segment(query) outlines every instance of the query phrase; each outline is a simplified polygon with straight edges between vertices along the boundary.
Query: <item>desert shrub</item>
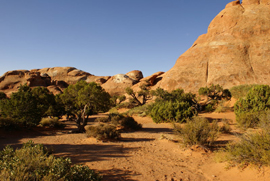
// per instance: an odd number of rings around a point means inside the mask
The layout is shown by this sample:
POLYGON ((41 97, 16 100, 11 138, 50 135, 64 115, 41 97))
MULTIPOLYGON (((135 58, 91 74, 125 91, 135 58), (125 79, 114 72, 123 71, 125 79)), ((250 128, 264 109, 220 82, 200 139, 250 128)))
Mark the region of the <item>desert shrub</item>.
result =
POLYGON ((119 114, 110 114, 109 117, 111 121, 111 123, 122 128, 123 131, 127 131, 138 130, 142 128, 142 125, 137 123, 134 119, 134 118, 127 115, 119 114))
POLYGON ((204 111, 207 112, 213 112, 214 110, 213 106, 214 107, 212 104, 208 104, 204 107, 204 111))
POLYGON ((99 117, 95 119, 95 123, 96 122, 106 123, 110 121, 109 117, 99 117))
POLYGON ((256 85, 249 91, 245 99, 241 98, 235 103, 234 107, 234 111, 236 115, 236 120, 239 125, 246 125, 247 128, 249 124, 252 125, 256 125, 258 121, 256 118, 256 114, 260 114, 265 111, 269 110, 270 106, 270 86, 266 85, 256 85), (244 115, 250 115, 251 117, 252 118, 248 118, 248 117, 244 115), (247 124, 243 123, 246 121, 242 118, 245 117, 247 124), (253 117, 255 119, 252 121, 253 117), (250 122, 255 122, 253 123, 248 123, 250 122))
POLYGON ((42 118, 39 124, 40 126, 44 127, 59 128, 64 128, 65 126, 63 123, 59 122, 59 118, 55 117, 52 118, 48 117, 46 118, 42 118))
POLYGON ((10 118, 4 118, 0 117, 0 128, 3 128, 5 130, 14 130, 19 129, 19 128, 22 123, 20 121, 10 118))
POLYGON ((249 128, 253 128, 257 127, 260 121, 260 113, 258 112, 249 112, 247 113, 242 113, 237 115, 237 125, 241 128, 245 130, 245 129, 249 128))
POLYGON ((237 166, 241 168, 244 168, 248 166, 248 165, 252 165, 259 168, 263 166, 270 166, 270 136, 269 132, 263 131, 260 132, 252 133, 245 134, 240 137, 240 141, 236 143, 230 144, 227 145, 227 153, 226 160, 229 161, 229 166, 237 166))
POLYGON ((90 126, 86 128, 86 133, 87 137, 93 137, 99 140, 106 140, 104 141, 112 140, 116 140, 120 139, 121 135, 119 131, 117 130, 116 126, 108 124, 100 124, 96 126, 90 126))
POLYGON ((130 109, 135 107, 133 103, 128 102, 125 102, 121 103, 114 107, 117 109, 126 108, 130 109))
POLYGON ((137 123, 134 119, 133 117, 127 116, 125 117, 119 121, 120 125, 121 126, 122 126, 125 131, 127 131, 138 130, 142 128, 142 125, 137 123))
POLYGON ((255 84, 247 85, 246 83, 245 85, 241 85, 235 86, 230 89, 230 91, 232 95, 232 97, 236 98, 237 99, 246 97, 247 93, 248 95, 249 90, 256 86, 255 84))
POLYGON ((120 104, 126 100, 126 96, 124 95, 115 95, 111 97, 110 102, 111 100, 111 105, 114 106, 116 106, 120 104))
POLYGON ((152 107, 153 104, 149 103, 151 104, 146 104, 141 106, 135 107, 131 109, 128 111, 127 110, 127 115, 131 116, 133 115, 137 115, 143 117, 144 117, 150 114, 152 107))
POLYGON ((154 104, 150 114, 154 122, 158 123, 167 122, 182 122, 189 118, 193 117, 197 113, 188 102, 184 102, 174 101, 175 102, 170 101, 166 101, 162 102, 163 101, 159 101, 154 104))
POLYGON ((218 113, 227 112, 225 111, 231 110, 230 106, 229 108, 227 104, 226 106, 226 102, 223 100, 219 102, 214 111, 218 113))
POLYGON ((230 133, 232 129, 231 128, 229 122, 226 120, 222 120, 222 125, 219 129, 220 132, 223 133, 230 133))
POLYGON ((219 129, 218 125, 216 121, 211 124, 210 124, 206 118, 199 117, 195 117, 191 120, 188 120, 186 124, 183 127, 179 126, 175 126, 175 133, 180 136, 182 140, 184 145, 189 146, 194 145, 211 146, 213 143, 218 137, 219 129))
POLYGON ((87 166, 77 165, 72 166, 71 160, 68 158, 59 157, 61 158, 56 158, 53 156, 48 154, 48 149, 41 144, 34 144, 31 140, 23 145, 21 149, 14 150, 14 149, 8 146, 3 149, 0 153, 0 180, 20 180, 24 181, 45 180, 71 180, 69 181, 85 180, 94 181, 101 180, 100 176, 92 170, 90 170, 87 166))

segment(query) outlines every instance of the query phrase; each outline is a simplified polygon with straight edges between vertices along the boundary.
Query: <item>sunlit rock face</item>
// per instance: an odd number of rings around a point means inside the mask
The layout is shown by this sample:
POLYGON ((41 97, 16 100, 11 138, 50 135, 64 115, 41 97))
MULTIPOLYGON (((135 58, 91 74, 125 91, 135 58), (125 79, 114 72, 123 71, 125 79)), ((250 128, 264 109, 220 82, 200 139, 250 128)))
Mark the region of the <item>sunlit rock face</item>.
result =
POLYGON ((213 19, 208 28, 208 32, 200 36, 188 50, 178 58, 173 68, 164 74, 162 79, 157 85, 167 90, 182 88, 187 91, 195 92, 201 87, 213 84, 220 84, 225 88, 229 88, 236 85, 245 84, 270 84, 270 0, 243 0, 242 3, 235 1, 231 2, 213 19))

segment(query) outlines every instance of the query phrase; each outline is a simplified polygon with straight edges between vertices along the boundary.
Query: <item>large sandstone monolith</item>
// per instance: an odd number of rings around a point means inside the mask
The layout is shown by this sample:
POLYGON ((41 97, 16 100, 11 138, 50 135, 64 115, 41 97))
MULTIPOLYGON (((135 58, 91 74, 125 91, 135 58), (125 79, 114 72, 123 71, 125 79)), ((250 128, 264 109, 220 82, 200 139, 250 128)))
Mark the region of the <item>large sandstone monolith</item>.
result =
POLYGON ((220 84, 225 88, 229 88, 236 85, 245 84, 270 84, 270 4, 270 0, 243 0, 241 5, 240 1, 235 1, 227 4, 226 8, 219 13, 212 21, 209 26, 207 34, 201 35, 194 43, 192 47, 179 57, 174 67, 164 74, 162 79, 157 85, 168 90, 172 90, 178 88, 182 88, 187 91, 195 92, 201 87, 213 84, 220 84))

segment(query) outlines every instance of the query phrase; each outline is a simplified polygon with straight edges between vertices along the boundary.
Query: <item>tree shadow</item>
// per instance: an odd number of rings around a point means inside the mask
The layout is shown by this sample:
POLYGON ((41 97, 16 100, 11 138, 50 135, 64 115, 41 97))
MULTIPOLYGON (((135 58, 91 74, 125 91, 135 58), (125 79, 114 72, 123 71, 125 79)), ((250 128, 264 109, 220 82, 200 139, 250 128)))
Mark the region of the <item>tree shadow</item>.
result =
POLYGON ((140 174, 134 173, 134 171, 125 170, 117 169, 111 169, 109 170, 99 170, 99 171, 103 176, 103 180, 110 181, 137 181, 133 179, 131 178, 135 176, 140 174))
POLYGON ((1 150, 7 145, 15 145, 19 144, 19 140, 26 138, 30 140, 33 138, 39 137, 42 136, 54 136, 59 132, 63 131, 62 129, 46 128, 34 127, 36 128, 27 129, 23 129, 12 131, 7 131, 1 130, 0 135, 0 150, 1 150))
POLYGON ((171 128, 143 128, 138 132, 156 133, 164 133, 169 134, 173 133, 173 129, 171 128))
POLYGON ((156 140, 153 138, 121 138, 120 141, 123 142, 146 142, 156 140))
POLYGON ((130 151, 138 149, 137 147, 125 148, 121 145, 114 144, 114 145, 110 144, 110 145, 91 144, 89 145, 87 144, 79 145, 59 144, 54 144, 56 145, 46 145, 44 146, 51 147, 54 149, 54 155, 63 157, 67 157, 71 158, 72 162, 75 163, 81 163, 97 161, 102 161, 114 158, 124 157, 128 157, 127 155, 130 151))

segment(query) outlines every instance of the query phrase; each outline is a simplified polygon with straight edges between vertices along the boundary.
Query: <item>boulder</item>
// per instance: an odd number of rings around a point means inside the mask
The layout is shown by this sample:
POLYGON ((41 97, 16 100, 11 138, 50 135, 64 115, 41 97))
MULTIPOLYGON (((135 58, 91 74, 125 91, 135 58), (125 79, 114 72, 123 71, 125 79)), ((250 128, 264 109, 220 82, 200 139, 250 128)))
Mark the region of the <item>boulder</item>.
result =
POLYGON ((128 76, 125 74, 119 74, 112 76, 106 83, 102 84, 102 86, 109 94, 114 95, 121 95, 125 94, 125 89, 128 87, 132 87, 136 82, 136 81, 132 79, 128 76))
POLYGON ((236 85, 247 84, 270 84, 270 35, 270 10, 269 1, 249 0, 243 0, 241 5, 238 0, 228 4, 225 9, 220 12, 212 21, 209 26, 207 34, 201 35, 187 51, 178 58, 174 66, 167 72, 163 76, 162 80, 157 83, 158 86, 167 90, 172 90, 181 88, 187 91, 197 92, 200 87, 208 86, 212 84, 219 84, 225 88, 229 88, 236 85))
POLYGON ((132 79, 138 82, 143 78, 143 75, 141 71, 137 70, 132 70, 134 71, 131 71, 125 74, 128 76, 132 79))

